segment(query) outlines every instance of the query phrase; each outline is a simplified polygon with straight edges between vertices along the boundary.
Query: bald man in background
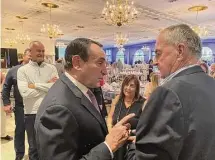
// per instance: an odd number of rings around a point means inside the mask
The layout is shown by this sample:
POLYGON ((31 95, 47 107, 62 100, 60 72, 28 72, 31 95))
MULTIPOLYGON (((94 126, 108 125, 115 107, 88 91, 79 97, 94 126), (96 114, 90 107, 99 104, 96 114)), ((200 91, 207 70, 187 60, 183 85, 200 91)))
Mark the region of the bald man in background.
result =
POLYGON ((36 147, 35 134, 34 127, 35 119, 37 112, 38 109, 43 99, 51 87, 58 78, 58 73, 55 66, 44 62, 45 48, 43 44, 41 42, 37 41, 32 41, 29 46, 30 51, 32 59, 29 63, 19 68, 17 74, 17 78, 18 88, 20 93, 23 98, 24 106, 25 122, 25 126, 27 134, 29 146, 29 160, 39 160, 38 155, 36 147))

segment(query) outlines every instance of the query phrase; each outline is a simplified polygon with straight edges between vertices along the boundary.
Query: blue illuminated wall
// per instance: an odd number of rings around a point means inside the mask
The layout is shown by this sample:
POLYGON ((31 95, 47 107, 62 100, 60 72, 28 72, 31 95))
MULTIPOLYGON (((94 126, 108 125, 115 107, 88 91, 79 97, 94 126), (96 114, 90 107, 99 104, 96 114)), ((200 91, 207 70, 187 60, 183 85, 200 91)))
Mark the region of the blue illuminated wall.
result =
MULTIPOLYGON (((144 46, 148 46, 152 52, 147 55, 145 55, 144 60, 146 62, 148 62, 149 59, 153 57, 155 48, 155 40, 147 42, 138 44, 128 45, 123 48, 125 48, 124 55, 124 63, 129 64, 133 64, 133 62, 134 56, 136 51, 140 49, 144 46)), ((212 51, 215 58, 215 39, 205 39, 207 40, 202 40, 203 47, 209 47, 212 51)), ((110 53, 111 52, 112 61, 110 61, 115 63, 118 50, 117 48, 106 48, 105 46, 104 50, 107 51, 108 49, 110 53)), ((215 62, 215 59, 214 60, 215 62)))
MULTIPOLYGON (((127 45, 123 48, 125 48, 124 55, 124 63, 127 64, 133 64, 134 56, 136 51, 141 49, 144 46, 146 46, 150 48, 150 53, 144 55, 144 61, 147 62, 149 61, 149 59, 153 58, 155 47, 155 40, 154 40, 147 42, 143 43, 130 45, 127 45)), ((109 47, 104 47, 104 49, 106 53, 107 57, 107 61, 108 61, 111 63, 116 61, 118 49, 117 48, 109 47)), ((215 58, 215 39, 204 39, 206 40, 202 40, 203 47, 209 47, 212 51, 215 58)), ((56 53, 56 55, 57 53, 59 58, 63 58, 65 54, 65 48, 59 48, 56 53)), ((214 60, 215 62, 215 59, 214 60)))

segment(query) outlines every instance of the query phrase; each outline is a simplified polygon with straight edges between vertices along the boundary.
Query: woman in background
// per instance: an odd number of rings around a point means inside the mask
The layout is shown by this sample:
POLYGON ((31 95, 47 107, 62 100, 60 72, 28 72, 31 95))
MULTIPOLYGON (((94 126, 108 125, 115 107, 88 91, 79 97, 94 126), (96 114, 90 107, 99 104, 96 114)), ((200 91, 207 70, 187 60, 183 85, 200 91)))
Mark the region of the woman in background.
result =
POLYGON ((148 100, 151 94, 159 85, 159 77, 156 73, 152 72, 150 75, 150 82, 147 83, 145 87, 144 93, 144 97, 147 101, 148 100))
MULTIPOLYGON (((127 76, 126 76, 122 84, 121 91, 120 95, 116 96, 116 98, 112 101, 110 112, 109 111, 107 122, 109 131, 117 122, 118 122, 124 117, 129 114, 134 112, 136 116, 130 120, 131 127, 131 131, 132 130, 136 129, 137 123, 142 111, 142 107, 144 103, 145 99, 144 99, 139 95, 140 89, 140 84, 138 78, 134 75, 129 75, 127 76)), ((114 159, 117 160, 123 160, 127 150, 127 144, 123 145, 119 150, 114 153, 114 159)))
POLYGON ((150 75, 150 82, 147 83, 145 87, 144 94, 144 96, 143 96, 146 100, 144 104, 142 109, 144 109, 145 106, 149 98, 152 93, 159 85, 159 77, 156 73, 152 72, 150 75))

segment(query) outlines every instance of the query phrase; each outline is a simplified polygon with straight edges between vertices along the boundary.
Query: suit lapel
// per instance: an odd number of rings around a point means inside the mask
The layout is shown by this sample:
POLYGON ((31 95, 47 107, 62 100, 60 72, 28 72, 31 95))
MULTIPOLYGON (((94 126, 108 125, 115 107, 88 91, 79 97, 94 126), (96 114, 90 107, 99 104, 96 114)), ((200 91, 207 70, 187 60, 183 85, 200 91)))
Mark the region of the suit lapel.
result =
POLYGON ((81 92, 77 86, 75 86, 73 82, 64 74, 59 78, 70 88, 70 90, 73 92, 76 97, 80 98, 82 106, 89 112, 90 112, 92 116, 94 116, 96 120, 100 123, 101 126, 104 131, 105 135, 107 134, 107 128, 104 118, 102 116, 96 109, 87 97, 81 92))
POLYGON ((105 131, 105 135, 107 132, 107 128, 104 118, 102 116, 92 104, 88 99, 89 98, 87 98, 83 95, 81 99, 81 103, 85 108, 87 110, 96 118, 101 125, 103 129, 105 131))

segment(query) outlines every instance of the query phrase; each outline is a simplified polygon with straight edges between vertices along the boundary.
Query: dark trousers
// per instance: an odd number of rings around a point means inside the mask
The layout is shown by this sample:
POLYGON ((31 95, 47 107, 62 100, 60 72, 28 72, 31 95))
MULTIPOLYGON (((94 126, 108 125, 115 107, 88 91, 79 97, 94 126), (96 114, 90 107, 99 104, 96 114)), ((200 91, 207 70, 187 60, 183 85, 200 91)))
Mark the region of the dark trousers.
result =
POLYGON ((27 134, 29 147, 29 151, 28 156, 29 154, 29 160, 39 160, 37 149, 35 135, 34 125, 36 116, 36 114, 25 114, 25 126, 27 134))
POLYGON ((15 105, 14 111, 15 119, 15 126, 16 124, 15 130, 14 147, 15 149, 17 159, 19 156, 20 158, 24 156, 25 152, 25 131, 24 114, 24 106, 22 105, 15 105))

